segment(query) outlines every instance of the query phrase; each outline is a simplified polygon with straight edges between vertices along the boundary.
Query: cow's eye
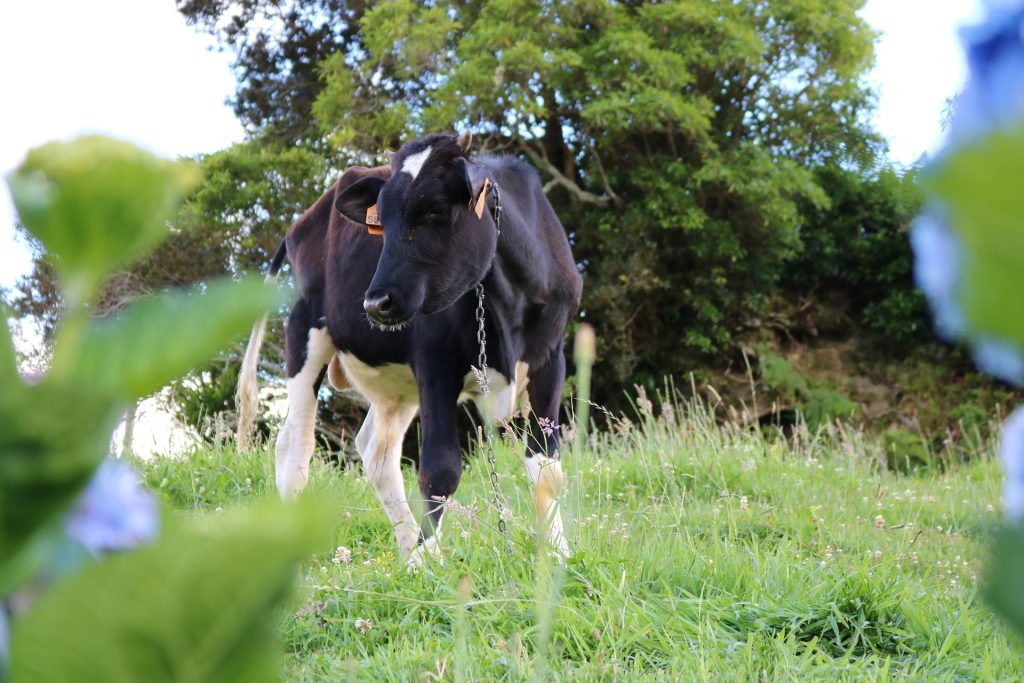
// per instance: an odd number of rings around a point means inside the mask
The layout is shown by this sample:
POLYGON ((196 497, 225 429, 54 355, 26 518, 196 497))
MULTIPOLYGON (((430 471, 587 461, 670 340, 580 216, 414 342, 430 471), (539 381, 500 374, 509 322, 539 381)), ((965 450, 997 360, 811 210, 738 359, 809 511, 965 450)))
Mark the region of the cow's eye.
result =
POLYGON ((428 224, 437 224, 445 221, 448 215, 448 204, 442 201, 437 201, 425 207, 421 214, 421 222, 428 224))

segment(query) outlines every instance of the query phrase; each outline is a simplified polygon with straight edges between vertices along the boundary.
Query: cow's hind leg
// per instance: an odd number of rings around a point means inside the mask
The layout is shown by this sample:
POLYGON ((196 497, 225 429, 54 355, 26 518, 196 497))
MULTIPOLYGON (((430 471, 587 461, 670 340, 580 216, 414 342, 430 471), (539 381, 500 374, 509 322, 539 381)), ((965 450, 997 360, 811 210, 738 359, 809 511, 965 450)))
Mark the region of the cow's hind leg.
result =
POLYGON ((559 344, 546 361, 530 368, 527 389, 531 406, 527 438, 527 447, 524 460, 527 472, 532 485, 535 511, 540 529, 545 535, 550 546, 563 558, 568 556, 569 549, 564 530, 558 499, 564 489, 564 477, 560 461, 560 447, 559 408, 565 374, 565 363, 561 344, 559 344))
POLYGON ((370 481, 393 527, 400 553, 403 558, 409 557, 420 537, 420 528, 408 504, 400 462, 403 437, 417 411, 416 405, 399 407, 379 405, 372 405, 356 437, 356 447, 360 454, 366 476, 370 481))
POLYGON ((327 364, 335 350, 326 328, 312 326, 313 318, 308 301, 302 298, 293 308, 289 317, 286 340, 286 363, 288 411, 276 441, 276 483, 281 499, 295 498, 303 489, 308 479, 309 464, 315 445, 315 422, 318 391, 323 379, 327 364))

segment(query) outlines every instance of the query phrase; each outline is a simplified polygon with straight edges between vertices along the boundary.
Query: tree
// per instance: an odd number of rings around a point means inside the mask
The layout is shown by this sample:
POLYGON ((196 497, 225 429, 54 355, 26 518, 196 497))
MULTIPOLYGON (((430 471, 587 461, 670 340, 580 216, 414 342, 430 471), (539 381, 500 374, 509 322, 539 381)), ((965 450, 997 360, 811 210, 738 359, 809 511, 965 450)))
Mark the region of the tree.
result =
MULTIPOLYGON (((193 214, 179 223, 200 242, 209 241, 210 268, 253 269, 262 266, 289 221, 284 216, 313 201, 331 175, 351 163, 369 163, 413 137, 429 131, 471 129, 483 150, 520 156, 535 166, 568 232, 585 279, 583 317, 597 327, 600 343, 594 396, 614 406, 622 386, 690 371, 728 354, 740 332, 755 325, 833 203, 829 172, 867 176, 883 146, 866 122, 874 99, 863 78, 872 61, 874 34, 858 15, 864 0, 707 0, 695 2, 469 0, 456 2, 296 0, 179 0, 178 8, 193 25, 215 34, 234 55, 238 86, 233 105, 253 137, 247 144, 202 161, 209 181, 190 204, 193 214)), ((203 271, 204 263, 182 264, 203 271)))
POLYGON ((830 207, 805 208, 806 224, 801 230, 802 251, 791 263, 780 283, 787 290, 808 300, 829 301, 842 300, 841 313, 850 321, 843 332, 860 331, 874 333, 884 339, 888 352, 909 351, 932 338, 923 295, 916 288, 913 275, 913 260, 907 237, 911 225, 922 209, 923 195, 917 172, 911 171, 901 176, 888 169, 870 175, 832 166, 816 170, 816 181, 830 197, 830 207))
POLYGON ((328 139, 341 148, 387 149, 429 130, 469 127, 488 149, 520 155, 537 167, 570 234, 586 278, 583 315, 597 326, 604 360, 596 370, 600 400, 609 401, 626 381, 658 381, 664 374, 684 371, 726 349, 735 333, 762 311, 787 262, 799 253, 808 212, 826 209, 830 200, 815 171, 825 167, 867 168, 881 144, 863 122, 873 100, 861 79, 871 64, 874 34, 857 15, 861 0, 768 0, 746 4, 722 1, 651 3, 489 1, 457 3, 425 3, 391 0, 366 11, 352 43, 323 62, 323 88, 312 109, 328 139))
MULTIPOLYGON (((321 157, 303 148, 279 149, 261 140, 253 140, 198 159, 204 182, 189 197, 171 221, 169 236, 152 254, 114 274, 90 309, 92 317, 104 317, 118 313, 132 302, 151 293, 203 283, 228 273, 257 272, 266 266, 289 225, 314 201, 331 181, 332 171, 321 157)), ((195 369, 193 375, 176 382, 174 409, 178 416, 209 440, 218 435, 207 422, 230 410, 240 353, 234 348, 206 366, 195 369)), ((52 338, 62 305, 53 267, 48 255, 38 243, 33 243, 34 268, 2 296, 17 316, 33 320, 46 341, 52 338)), ((274 368, 274 358, 283 363, 283 339, 280 320, 270 334, 267 368, 274 368)), ((344 430, 345 425, 325 432, 335 437, 344 430)), ((345 406, 335 406, 335 410, 346 410, 345 406)))
POLYGON ((311 114, 312 106, 320 90, 319 64, 329 56, 357 44, 358 22, 370 2, 347 2, 343 0, 317 0, 311 3, 288 0, 243 0, 229 3, 222 0, 177 0, 177 8, 190 24, 218 36, 224 46, 234 52, 238 89, 232 102, 235 112, 247 129, 278 145, 288 145, 300 142, 314 146, 320 139, 316 123, 311 114))

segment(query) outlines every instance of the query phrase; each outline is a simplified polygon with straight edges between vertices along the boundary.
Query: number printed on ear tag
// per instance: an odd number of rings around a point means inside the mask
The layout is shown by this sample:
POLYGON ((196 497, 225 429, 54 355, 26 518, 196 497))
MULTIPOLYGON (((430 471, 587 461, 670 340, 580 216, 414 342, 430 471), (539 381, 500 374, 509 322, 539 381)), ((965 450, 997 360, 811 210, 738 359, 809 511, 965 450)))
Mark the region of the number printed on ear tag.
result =
POLYGON ((365 221, 367 226, 368 233, 374 235, 382 235, 383 231, 381 227, 381 221, 376 203, 367 209, 365 221))
POLYGON ((366 217, 365 221, 366 225, 381 226, 381 221, 376 204, 373 205, 366 210, 366 217))

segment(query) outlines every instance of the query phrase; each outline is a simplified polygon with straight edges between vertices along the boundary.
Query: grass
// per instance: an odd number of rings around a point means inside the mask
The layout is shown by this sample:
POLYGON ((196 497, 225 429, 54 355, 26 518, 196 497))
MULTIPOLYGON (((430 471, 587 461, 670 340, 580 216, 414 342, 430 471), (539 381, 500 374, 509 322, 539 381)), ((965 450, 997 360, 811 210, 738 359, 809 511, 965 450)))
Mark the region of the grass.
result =
MULTIPOLYGON (((562 457, 569 487, 562 504, 574 554, 564 568, 551 561, 535 540, 527 481, 518 460, 519 444, 505 442, 498 451, 501 486, 513 515, 511 556, 499 536, 483 457, 471 459, 444 525, 444 561, 410 574, 396 557, 391 529, 361 471, 315 460, 307 494, 325 496, 336 503, 335 541, 301 567, 297 603, 280 617, 279 629, 286 647, 284 679, 295 681, 659 680, 718 681, 831 680, 1010 681, 1024 678, 1023 644, 995 619, 978 593, 988 534, 999 523, 999 462, 984 448, 966 462, 899 475, 884 468, 885 450, 854 430, 837 428, 783 438, 717 425, 702 408, 677 408, 655 418, 648 408, 635 422, 619 421, 615 430, 572 445, 562 457)), ((149 484, 183 515, 204 515, 274 496, 271 455, 215 450, 141 464, 149 484)), ((407 471, 408 489, 414 492, 415 476, 407 471)))

